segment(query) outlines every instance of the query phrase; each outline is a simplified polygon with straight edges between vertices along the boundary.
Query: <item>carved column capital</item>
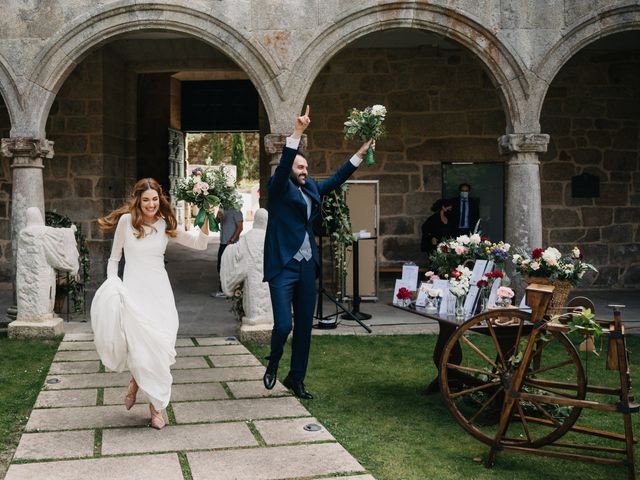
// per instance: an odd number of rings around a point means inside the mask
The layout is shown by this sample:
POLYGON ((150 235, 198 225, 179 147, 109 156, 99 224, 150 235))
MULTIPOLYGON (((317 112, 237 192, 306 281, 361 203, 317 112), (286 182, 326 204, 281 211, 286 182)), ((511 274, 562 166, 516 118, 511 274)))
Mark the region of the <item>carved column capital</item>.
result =
POLYGON ((43 139, 24 137, 14 137, 12 138, 2 138, 0 146, 0 153, 5 157, 14 159, 10 168, 44 168, 43 161, 44 158, 54 158, 53 142, 47 139, 43 139))
MULTIPOLYGON (((264 138, 264 143, 266 152, 270 155, 280 155, 284 146, 286 145, 286 138, 291 134, 267 134, 264 138)), ((303 134, 300 140, 299 149, 300 152, 306 152, 307 142, 307 135, 303 134)))
POLYGON ((498 138, 498 145, 500 153, 504 155, 516 153, 539 153, 546 152, 548 143, 550 138, 548 134, 532 134, 520 133, 518 134, 505 134, 498 138))

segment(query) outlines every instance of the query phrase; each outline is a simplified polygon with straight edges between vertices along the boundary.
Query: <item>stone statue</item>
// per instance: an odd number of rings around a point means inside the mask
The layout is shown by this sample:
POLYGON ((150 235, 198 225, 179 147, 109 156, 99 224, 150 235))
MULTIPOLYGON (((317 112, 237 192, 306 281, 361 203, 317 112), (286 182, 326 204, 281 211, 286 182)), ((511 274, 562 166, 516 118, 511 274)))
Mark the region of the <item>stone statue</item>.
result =
POLYGON ((268 283, 263 281, 263 266, 264 244, 268 213, 266 209, 260 208, 254 213, 254 221, 252 230, 240 238, 237 243, 228 245, 223 254, 220 271, 222 288, 226 296, 232 296, 237 288, 243 287, 243 306, 245 314, 242 320, 240 336, 242 340, 247 338, 256 341, 268 341, 273 325, 273 316, 268 283))
POLYGON ((68 228, 46 227, 40 210, 35 207, 29 207, 26 214, 27 224, 20 232, 18 238, 16 268, 17 320, 9 324, 9 337, 52 337, 63 333, 62 320, 53 313, 56 285, 56 274, 54 269, 76 275, 79 267, 79 255, 74 234, 76 230, 75 226, 68 228))

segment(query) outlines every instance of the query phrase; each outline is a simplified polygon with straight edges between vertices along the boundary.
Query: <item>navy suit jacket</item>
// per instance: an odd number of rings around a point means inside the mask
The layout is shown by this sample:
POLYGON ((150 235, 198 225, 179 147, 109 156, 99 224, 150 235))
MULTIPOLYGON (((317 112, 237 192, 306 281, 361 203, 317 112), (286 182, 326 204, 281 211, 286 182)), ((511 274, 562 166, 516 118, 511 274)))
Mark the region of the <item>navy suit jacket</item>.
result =
POLYGON ((264 281, 269 281, 278 275, 299 250, 303 242, 306 233, 308 233, 314 261, 318 264, 318 252, 313 229, 314 220, 320 213, 320 204, 322 196, 327 194, 344 183, 357 168, 349 161, 342 165, 333 176, 319 183, 315 182, 311 177, 307 176, 306 182, 302 187, 305 194, 311 199, 312 207, 310 218, 307 219, 307 205, 297 187, 290 177, 293 163, 297 154, 297 150, 285 146, 278 166, 269 181, 268 188, 268 222, 266 231, 264 251, 264 281))

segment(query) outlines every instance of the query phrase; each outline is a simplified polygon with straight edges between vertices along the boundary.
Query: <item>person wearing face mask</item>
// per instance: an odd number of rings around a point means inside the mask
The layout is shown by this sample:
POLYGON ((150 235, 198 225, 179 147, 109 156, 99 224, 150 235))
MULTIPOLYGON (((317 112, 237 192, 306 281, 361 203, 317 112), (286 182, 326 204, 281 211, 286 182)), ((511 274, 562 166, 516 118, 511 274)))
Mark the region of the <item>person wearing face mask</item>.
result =
POLYGON ((452 199, 453 207, 450 217, 455 227, 454 232, 455 236, 466 234, 473 230, 479 218, 479 203, 477 198, 470 197, 471 186, 467 183, 461 183, 459 186, 459 196, 452 199))
POLYGON ((435 212, 422 224, 421 251, 426 253, 428 257, 433 252, 440 241, 446 237, 450 237, 453 233, 453 223, 450 219, 450 214, 453 207, 452 201, 447 199, 438 199, 432 206, 430 211, 435 212))
POLYGON ((321 198, 340 186, 355 172, 372 141, 365 142, 356 153, 328 179, 317 183, 308 175, 306 158, 297 151, 302 135, 310 123, 308 105, 304 114, 295 120, 294 131, 287 139, 278 165, 268 183, 268 218, 264 249, 264 279, 269 285, 274 319, 269 360, 263 379, 264 387, 271 390, 275 385, 278 367, 285 343, 294 323, 290 371, 282 383, 298 397, 308 399, 314 398, 306 389, 304 383, 307 368, 314 308, 316 299, 316 273, 319 266, 318 251, 313 230, 314 220, 320 213, 321 198))

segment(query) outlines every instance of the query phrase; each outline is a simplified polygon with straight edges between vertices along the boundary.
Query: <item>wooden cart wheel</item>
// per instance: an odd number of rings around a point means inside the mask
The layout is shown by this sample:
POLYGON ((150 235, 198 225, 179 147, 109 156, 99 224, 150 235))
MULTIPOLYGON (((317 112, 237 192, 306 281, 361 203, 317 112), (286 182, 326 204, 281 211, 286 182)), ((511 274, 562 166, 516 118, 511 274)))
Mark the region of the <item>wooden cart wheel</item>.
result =
MULTIPOLYGON (((446 405, 460 425, 477 439, 487 444, 492 444, 503 405, 505 392, 521 362, 532 328, 529 314, 515 309, 503 309, 479 314, 460 326, 446 344, 441 358, 440 369, 440 387, 446 405), (462 360, 457 361, 462 349, 462 360), (457 343, 460 347, 454 352, 457 343)), ((523 379, 520 391, 584 400, 586 393, 586 381, 579 355, 570 340, 563 333, 542 331, 536 341, 535 350, 523 379)), ((579 416, 582 408, 562 406, 551 403, 525 401, 519 400, 514 403, 509 426, 502 440, 503 444, 537 447, 550 443, 562 436, 571 428, 579 416)))

